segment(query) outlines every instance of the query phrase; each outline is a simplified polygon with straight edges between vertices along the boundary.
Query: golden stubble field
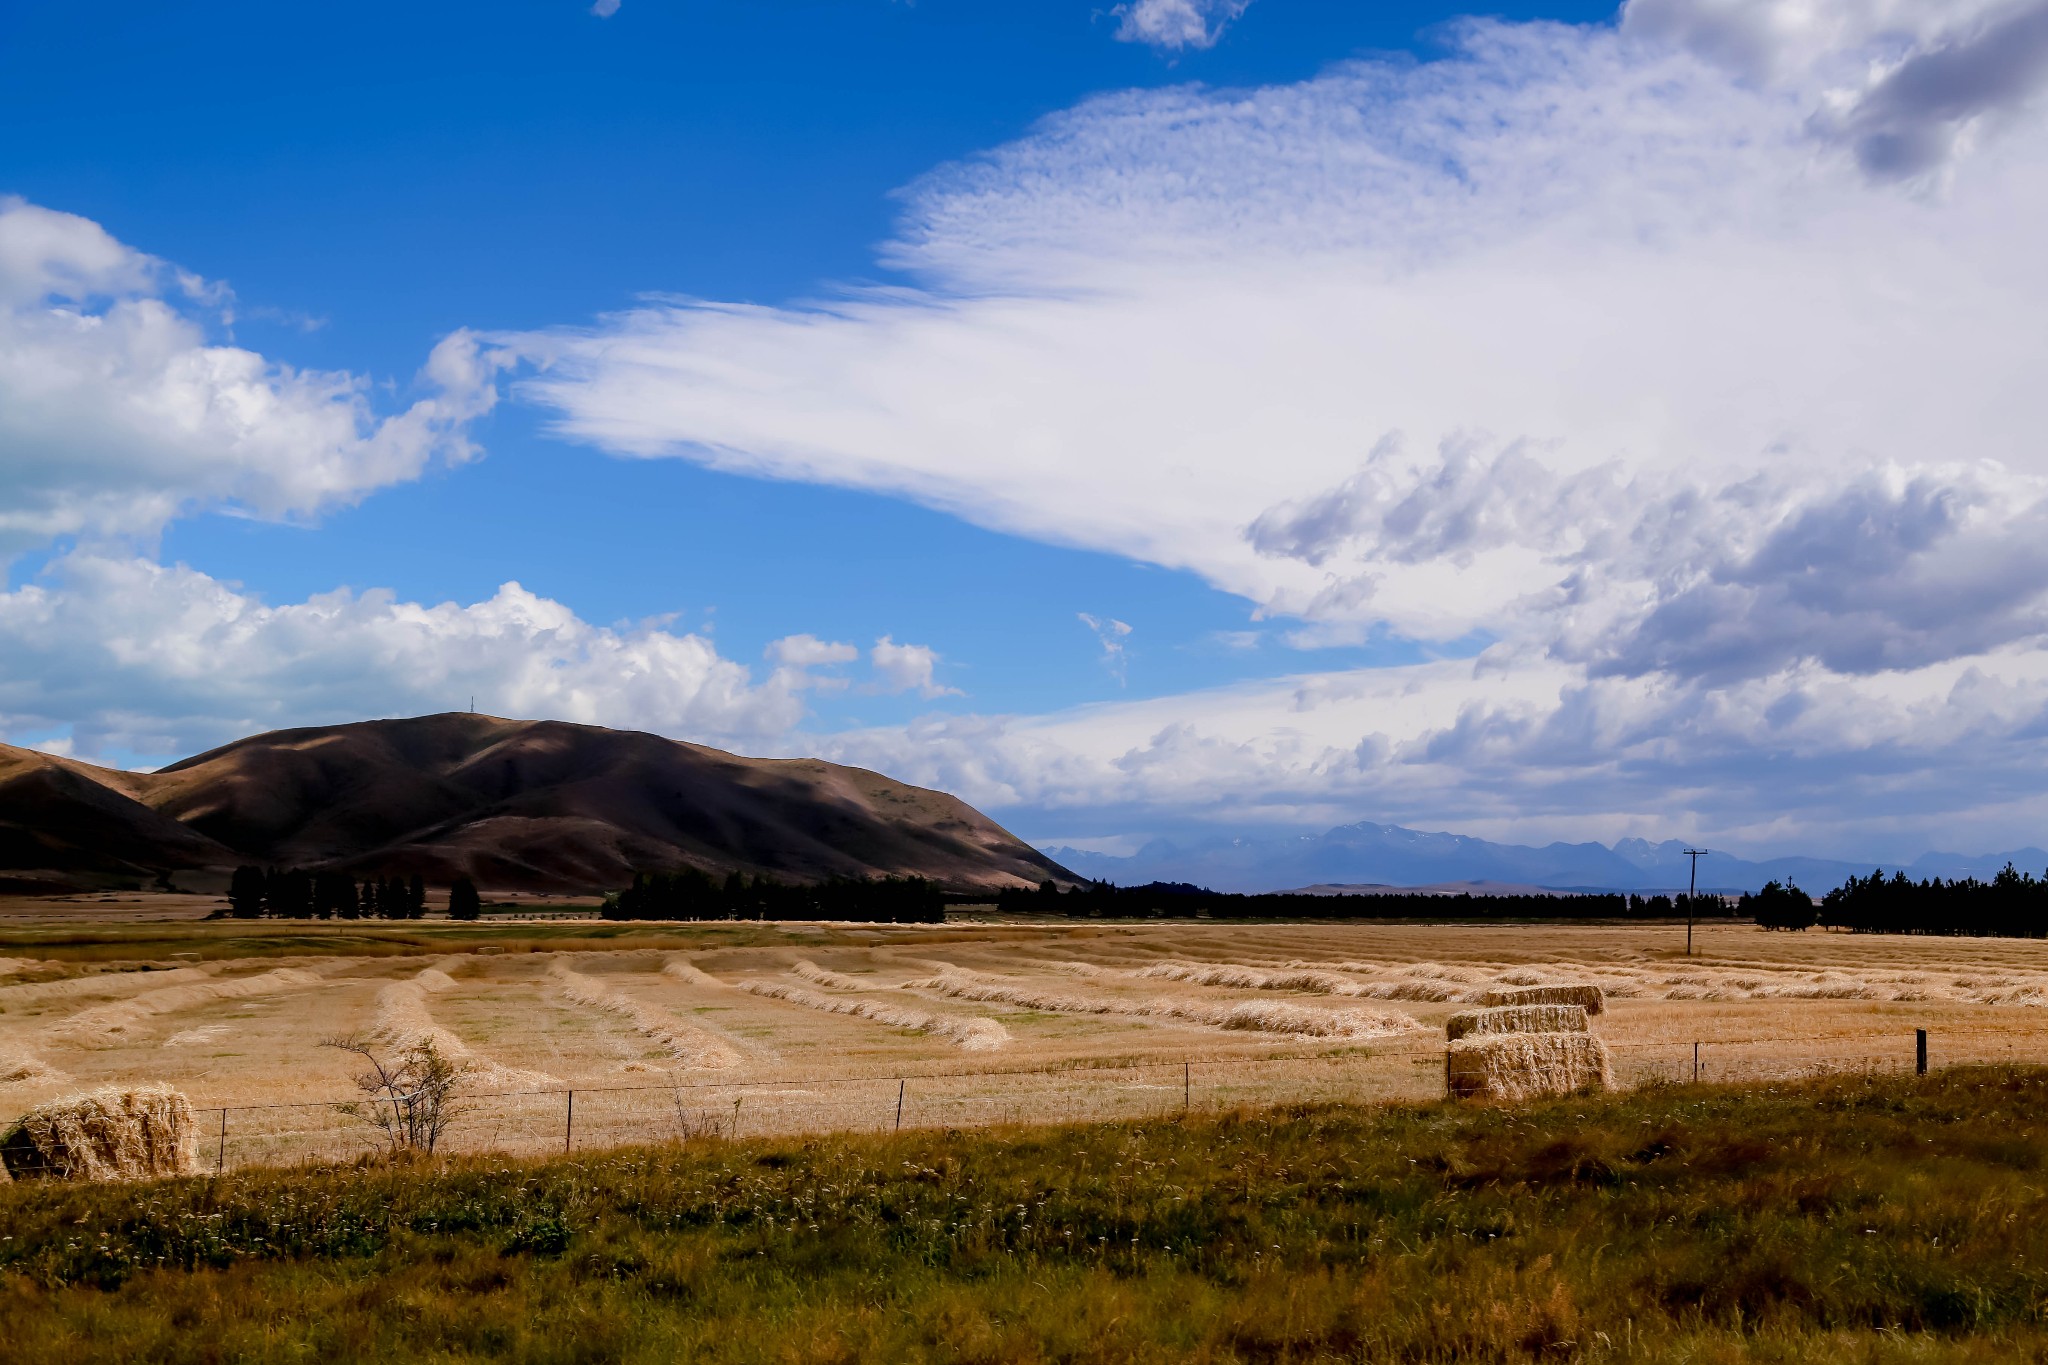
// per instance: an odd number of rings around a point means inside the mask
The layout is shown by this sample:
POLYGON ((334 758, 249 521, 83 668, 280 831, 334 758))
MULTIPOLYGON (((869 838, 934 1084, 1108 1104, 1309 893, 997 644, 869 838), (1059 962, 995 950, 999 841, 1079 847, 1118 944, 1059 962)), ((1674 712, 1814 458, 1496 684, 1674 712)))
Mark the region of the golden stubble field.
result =
POLYGON ((321 1041, 356 1034, 389 1051, 427 1037, 471 1067, 467 1101, 448 1139, 455 1147, 530 1150, 726 1133, 796 1132, 888 1127, 923 1126, 1177 1114, 1181 1109, 1278 1100, 1427 1098, 1442 1093, 1443 1020, 1491 986, 1596 982, 1610 998, 1594 1029, 1609 1043, 1621 1084, 1692 1076, 1695 1044, 1707 1080, 1912 1065, 1915 1028, 1929 1029, 1932 1061, 2048 1061, 2048 945, 2031 941, 1885 938, 1703 926, 1685 959, 1682 926, 1466 925, 956 922, 940 926, 490 924, 316 925, 177 922, 133 912, 92 921, 21 918, 0 930, 0 1120, 48 1098, 104 1084, 166 1081, 217 1113, 201 1116, 206 1157, 226 1163, 349 1156, 368 1140, 331 1102, 349 1097, 359 1062, 321 1041))

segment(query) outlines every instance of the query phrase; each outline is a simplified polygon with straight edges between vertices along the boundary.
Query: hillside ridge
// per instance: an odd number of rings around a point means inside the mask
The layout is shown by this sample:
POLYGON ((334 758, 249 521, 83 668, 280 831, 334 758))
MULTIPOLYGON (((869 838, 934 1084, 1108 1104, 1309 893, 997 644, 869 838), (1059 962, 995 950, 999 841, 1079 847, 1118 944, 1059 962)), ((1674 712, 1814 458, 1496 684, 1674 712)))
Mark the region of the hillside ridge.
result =
POLYGON ((0 880, 81 885, 247 862, 374 875, 420 875, 439 885, 465 875, 492 889, 583 892, 622 886, 635 871, 702 870, 793 879, 919 875, 962 890, 1070 879, 1067 871, 958 798, 864 770, 808 758, 757 759, 647 733, 557 721, 524 721, 462 712, 271 731, 234 741, 148 773, 122 772, 0 744, 0 880))

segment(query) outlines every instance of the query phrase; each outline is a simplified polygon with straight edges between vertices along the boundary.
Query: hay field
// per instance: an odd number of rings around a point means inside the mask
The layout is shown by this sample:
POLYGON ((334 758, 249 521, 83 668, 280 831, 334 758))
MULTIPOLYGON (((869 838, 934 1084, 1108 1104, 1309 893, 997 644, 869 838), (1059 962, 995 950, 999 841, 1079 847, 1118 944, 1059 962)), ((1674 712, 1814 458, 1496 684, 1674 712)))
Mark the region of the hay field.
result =
POLYGON ((474 1068, 468 1110, 450 1131, 458 1146, 535 1150, 704 1133, 861 1130, 905 1126, 1132 1116, 1277 1099, 1427 1098, 1442 1093, 1446 1019, 1504 988, 1593 983, 1608 1006, 1593 1023, 1622 1085, 1691 1077, 1695 1042, 1707 1080, 1911 1066, 1914 1028, 1930 1030, 1932 1061, 2048 1061, 2048 943, 1776 934, 1728 924, 1699 929, 1688 961, 1681 927, 951 923, 941 926, 354 926, 197 924, 167 921, 0 932, 0 1121, 47 1100, 97 1086, 170 1083, 199 1108, 298 1104, 300 1109, 246 1110, 199 1116, 201 1154, 233 1164, 352 1153, 365 1138, 323 1102, 350 1098, 356 1060, 320 1043, 353 1033, 392 1050, 425 1036, 474 1068))

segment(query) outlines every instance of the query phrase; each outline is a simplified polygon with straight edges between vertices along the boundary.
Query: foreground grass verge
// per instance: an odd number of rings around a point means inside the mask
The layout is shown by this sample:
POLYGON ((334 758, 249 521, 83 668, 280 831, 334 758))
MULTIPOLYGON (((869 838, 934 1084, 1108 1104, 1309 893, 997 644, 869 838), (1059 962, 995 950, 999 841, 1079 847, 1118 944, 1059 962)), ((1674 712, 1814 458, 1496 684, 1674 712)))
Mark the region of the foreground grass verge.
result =
POLYGON ((126 1187, 0 1186, 0 1359, 413 1360, 999 1361, 2048 1360, 2048 1074, 1957 1070, 1922 1079, 1846 1079, 1767 1089, 1669 1088, 1513 1110, 1463 1107, 1289 1109, 1150 1123, 653 1148, 536 1162, 472 1159, 436 1164, 263 1172, 126 1187))

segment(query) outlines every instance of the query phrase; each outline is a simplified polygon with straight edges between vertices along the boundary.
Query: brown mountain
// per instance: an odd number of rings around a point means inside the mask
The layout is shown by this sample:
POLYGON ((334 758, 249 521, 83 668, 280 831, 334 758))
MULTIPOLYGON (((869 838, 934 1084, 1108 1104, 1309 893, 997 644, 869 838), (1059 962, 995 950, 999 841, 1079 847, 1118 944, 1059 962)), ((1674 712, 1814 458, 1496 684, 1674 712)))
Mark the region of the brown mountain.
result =
POLYGON ((80 884, 248 862, 381 875, 418 873, 439 885, 465 874, 491 890, 586 891, 621 886, 638 870, 698 868, 808 880, 831 876, 921 875, 962 890, 1070 879, 1070 874, 955 797, 825 761, 750 759, 645 733, 456 714, 281 731, 244 739, 150 774, 124 773, 0 745, 0 879, 80 884))

